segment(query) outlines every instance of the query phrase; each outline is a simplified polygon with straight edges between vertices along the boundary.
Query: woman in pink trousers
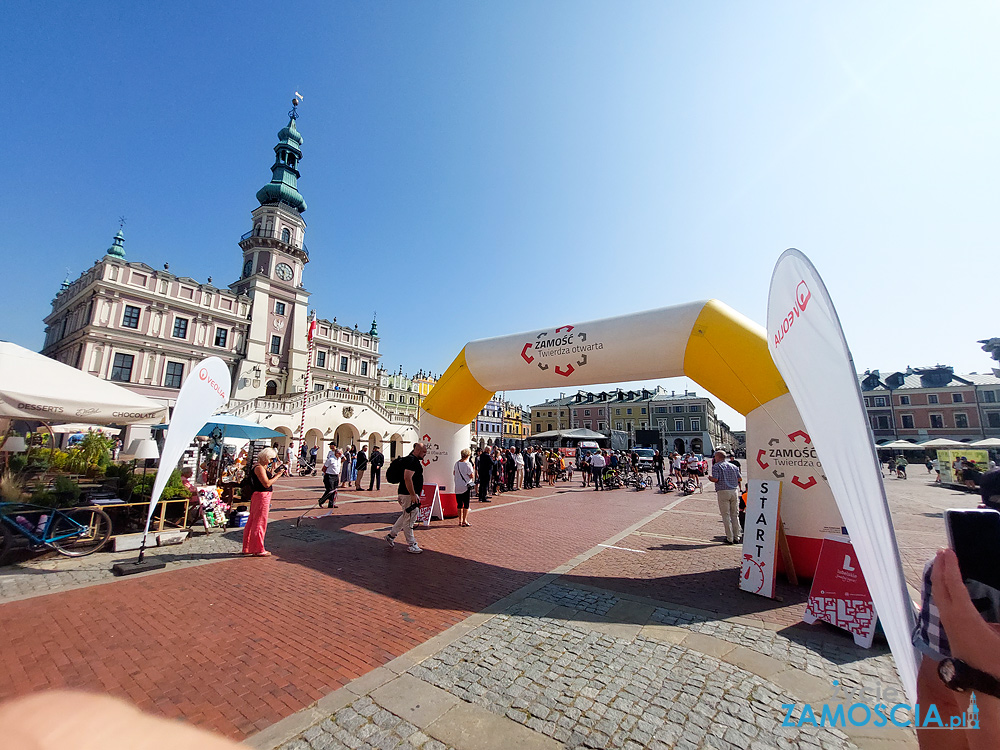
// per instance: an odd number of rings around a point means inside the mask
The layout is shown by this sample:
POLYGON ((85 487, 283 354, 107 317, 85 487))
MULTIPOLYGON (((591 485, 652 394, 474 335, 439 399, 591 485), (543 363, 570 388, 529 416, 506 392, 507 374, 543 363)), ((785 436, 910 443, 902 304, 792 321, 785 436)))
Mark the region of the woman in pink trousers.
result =
POLYGON ((265 550, 264 544, 269 508, 272 496, 272 487, 277 478, 287 472, 287 466, 282 466, 273 472, 269 470, 269 465, 276 457, 276 451, 272 448, 266 448, 260 452, 257 464, 254 468, 252 477, 253 487, 248 521, 244 530, 242 554, 254 556, 268 556, 272 554, 265 550))

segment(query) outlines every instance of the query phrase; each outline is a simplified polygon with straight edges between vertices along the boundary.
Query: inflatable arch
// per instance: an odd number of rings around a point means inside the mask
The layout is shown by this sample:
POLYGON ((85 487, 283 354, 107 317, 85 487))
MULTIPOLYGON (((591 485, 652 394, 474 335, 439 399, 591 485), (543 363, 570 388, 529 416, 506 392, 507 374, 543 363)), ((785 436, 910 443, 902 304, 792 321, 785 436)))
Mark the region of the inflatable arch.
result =
POLYGON ((452 468, 462 449, 470 446, 470 424, 496 391, 585 385, 687 376, 746 417, 748 479, 780 479, 782 483, 782 518, 798 574, 812 576, 824 534, 843 531, 839 512, 793 401, 768 352, 765 329, 715 299, 662 308, 644 312, 468 342, 424 400, 419 433, 430 448, 425 460, 425 480, 453 489, 452 468))

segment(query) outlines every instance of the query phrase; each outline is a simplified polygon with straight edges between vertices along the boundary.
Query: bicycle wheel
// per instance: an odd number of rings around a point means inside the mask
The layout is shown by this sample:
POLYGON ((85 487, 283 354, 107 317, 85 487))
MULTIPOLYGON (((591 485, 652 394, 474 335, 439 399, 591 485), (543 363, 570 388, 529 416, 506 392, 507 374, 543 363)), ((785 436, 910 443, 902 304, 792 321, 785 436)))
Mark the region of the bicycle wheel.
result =
POLYGON ((58 510, 44 541, 61 554, 70 557, 78 557, 88 555, 103 548, 110 538, 112 525, 111 520, 105 512, 98 508, 75 508, 62 511, 58 510))
POLYGON ((7 525, 0 520, 0 565, 4 562, 6 557, 13 547, 14 543, 13 535, 7 525))

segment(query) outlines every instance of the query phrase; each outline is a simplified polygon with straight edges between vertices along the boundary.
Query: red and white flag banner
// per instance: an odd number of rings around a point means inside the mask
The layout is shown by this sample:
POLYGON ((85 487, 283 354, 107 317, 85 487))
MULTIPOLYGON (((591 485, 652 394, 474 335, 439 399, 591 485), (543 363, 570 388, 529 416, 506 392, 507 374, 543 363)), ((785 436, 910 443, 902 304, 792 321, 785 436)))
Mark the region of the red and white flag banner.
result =
POLYGON ((811 439, 842 516, 875 605, 910 703, 915 703, 918 656, 910 640, 914 619, 881 475, 853 361, 835 307, 818 272, 804 254, 793 248, 782 253, 773 271, 768 302, 767 325, 768 345, 773 359, 795 403, 811 439))

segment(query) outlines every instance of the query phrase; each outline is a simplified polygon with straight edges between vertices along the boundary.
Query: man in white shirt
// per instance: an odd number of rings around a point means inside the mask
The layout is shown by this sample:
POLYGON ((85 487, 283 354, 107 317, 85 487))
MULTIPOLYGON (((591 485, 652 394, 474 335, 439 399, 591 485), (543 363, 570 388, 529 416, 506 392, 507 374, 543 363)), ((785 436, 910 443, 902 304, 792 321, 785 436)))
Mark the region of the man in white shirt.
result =
POLYGON ((329 445, 330 449, 325 460, 323 470, 323 476, 325 491, 318 502, 321 508, 325 502, 329 501, 329 508, 337 508, 336 500, 343 463, 343 453, 332 441, 329 445))
POLYGON ((595 491, 604 489, 603 476, 607 461, 602 451, 595 451, 590 458, 591 471, 593 478, 595 491))

